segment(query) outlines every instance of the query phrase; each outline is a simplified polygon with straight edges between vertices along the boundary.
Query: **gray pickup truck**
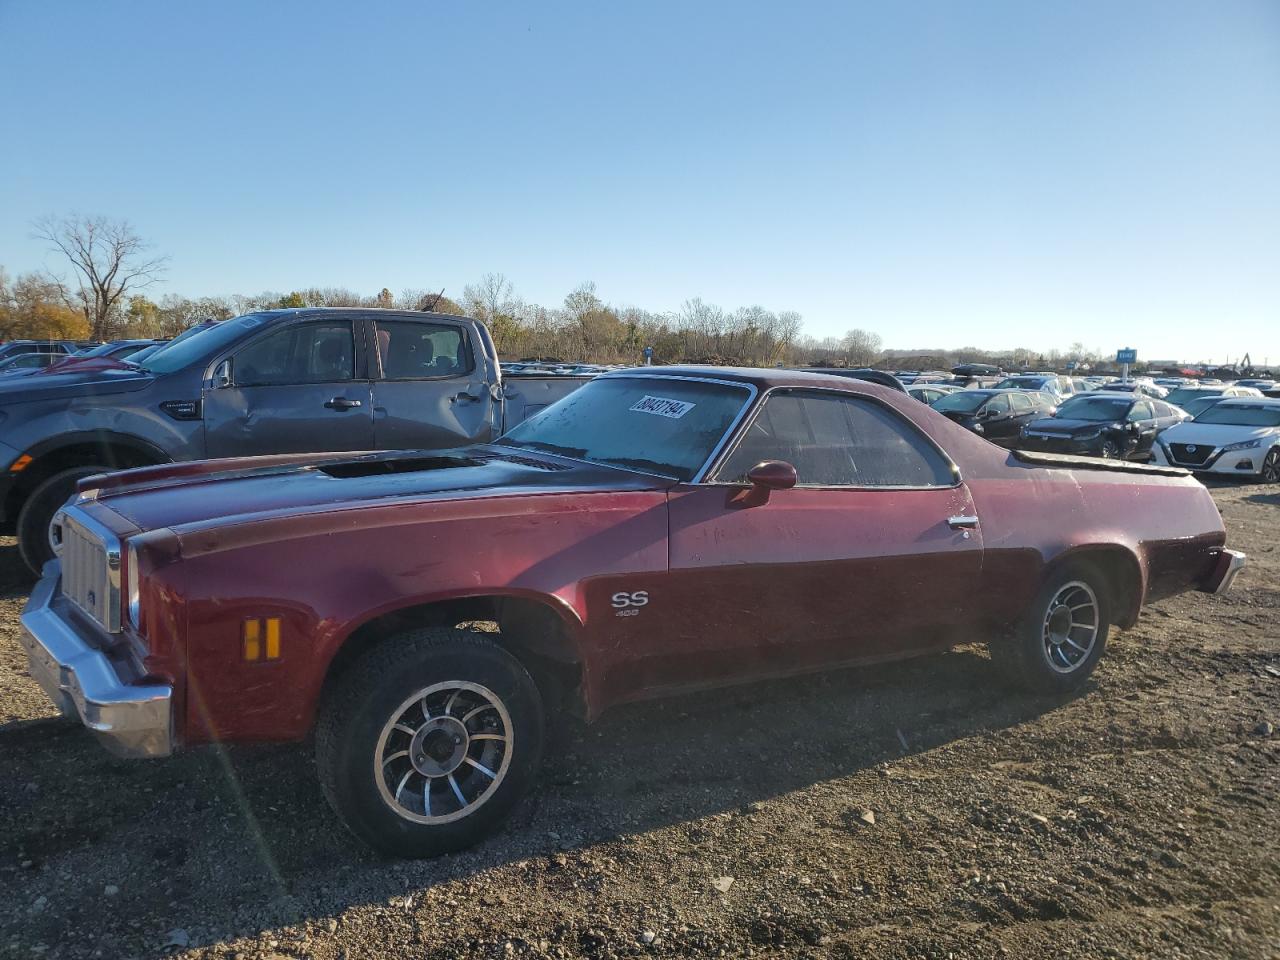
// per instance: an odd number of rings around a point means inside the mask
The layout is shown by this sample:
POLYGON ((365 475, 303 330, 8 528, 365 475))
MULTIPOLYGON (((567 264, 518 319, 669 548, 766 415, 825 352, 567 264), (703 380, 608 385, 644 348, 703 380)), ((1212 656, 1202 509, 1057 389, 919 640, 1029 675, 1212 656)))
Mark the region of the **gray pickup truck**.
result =
POLYGON ((177 461, 277 453, 399 449, 439 449, 489 441, 543 407, 576 389, 587 377, 502 377, 493 341, 483 323, 467 318, 431 313, 333 308, 265 311, 234 318, 174 340, 136 365, 127 361, 0 381, 0 532, 16 533, 23 560, 36 572, 52 554, 48 523, 83 477, 112 470, 177 461))

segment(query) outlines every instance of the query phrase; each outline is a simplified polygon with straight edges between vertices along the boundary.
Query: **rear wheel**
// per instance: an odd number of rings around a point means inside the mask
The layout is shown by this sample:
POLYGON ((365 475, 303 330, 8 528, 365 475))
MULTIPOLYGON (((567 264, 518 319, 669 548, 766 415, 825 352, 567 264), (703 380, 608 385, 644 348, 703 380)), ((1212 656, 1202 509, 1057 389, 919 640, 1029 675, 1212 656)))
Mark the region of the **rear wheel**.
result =
POLYGON ((1262 481, 1266 483, 1280 483, 1280 447, 1275 447, 1267 453, 1264 459, 1260 474, 1262 481))
POLYGON ((38 575, 46 562, 54 556, 50 528, 54 516, 73 494, 79 481, 91 475, 107 472, 110 467, 90 465, 71 468, 53 475, 40 483, 27 498, 18 515, 17 526, 18 545, 21 557, 32 572, 38 575))
POLYGON ((431 856, 471 846, 492 832, 531 785, 542 755, 543 715, 540 693, 522 663, 483 634, 435 628, 409 632, 385 641, 355 663, 327 694, 316 730, 317 768, 325 795, 350 831, 385 854, 403 857, 431 856))
POLYGON ((991 645, 992 657, 1012 680, 1031 691, 1039 693, 1064 693, 1079 687, 1091 674, 1104 652, 1110 624, 1110 603, 1104 579, 1093 566, 1085 564, 1073 564, 1056 571, 1043 585, 1023 619, 1011 636, 991 645))

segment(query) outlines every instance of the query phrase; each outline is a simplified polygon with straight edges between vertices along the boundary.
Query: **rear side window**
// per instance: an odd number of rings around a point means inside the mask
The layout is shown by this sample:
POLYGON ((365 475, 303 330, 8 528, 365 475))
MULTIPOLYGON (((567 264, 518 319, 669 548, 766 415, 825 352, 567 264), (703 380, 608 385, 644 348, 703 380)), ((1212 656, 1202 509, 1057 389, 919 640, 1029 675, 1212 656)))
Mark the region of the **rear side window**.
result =
POLYGON ((237 386, 258 386, 349 381, 354 378, 354 342, 351 322, 343 320, 296 324, 252 342, 233 358, 233 378, 237 386))
POLYGON ((1030 398, 1024 394, 1011 394, 1010 401, 1014 412, 1020 414, 1029 412, 1033 410, 1034 406, 1030 398))
POLYGON ((800 486, 913 487, 948 486, 955 482, 950 465, 931 444, 899 416, 874 401, 838 395, 788 392, 770 395, 738 445, 718 472, 717 479, 723 482, 744 482, 749 469, 764 460, 783 460, 795 465, 800 486))
POLYGON ((463 331, 458 326, 410 321, 387 320, 375 323, 377 350, 383 377, 387 379, 421 379, 456 376, 469 372, 473 366, 463 331))

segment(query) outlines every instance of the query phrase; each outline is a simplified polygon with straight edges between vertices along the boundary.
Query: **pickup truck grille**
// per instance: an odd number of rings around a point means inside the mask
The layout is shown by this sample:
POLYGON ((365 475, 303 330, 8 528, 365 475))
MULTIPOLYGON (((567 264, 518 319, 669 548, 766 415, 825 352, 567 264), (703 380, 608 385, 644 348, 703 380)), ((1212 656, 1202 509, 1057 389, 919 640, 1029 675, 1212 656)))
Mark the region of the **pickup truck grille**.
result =
POLYGON ((56 551, 61 563, 63 595, 84 613, 113 634, 121 629, 120 556, 119 541, 108 531, 74 508, 67 508, 56 516, 53 525, 53 537, 56 551))

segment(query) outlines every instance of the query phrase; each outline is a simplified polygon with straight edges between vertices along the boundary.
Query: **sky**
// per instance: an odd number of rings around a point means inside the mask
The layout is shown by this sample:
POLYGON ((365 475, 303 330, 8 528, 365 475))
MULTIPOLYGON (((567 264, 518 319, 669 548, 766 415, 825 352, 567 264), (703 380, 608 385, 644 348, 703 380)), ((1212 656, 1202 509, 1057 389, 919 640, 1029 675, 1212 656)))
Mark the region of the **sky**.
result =
POLYGON ((5 134, 0 152, 0 263, 12 274, 61 265, 31 233, 36 217, 75 212, 125 218, 171 262, 165 281, 146 292, 199 296, 323 286, 445 289, 454 298, 485 272, 503 272, 525 299, 551 306, 588 279, 610 303, 673 311, 686 299, 797 310, 814 337, 870 329, 889 347, 1137 348, 1144 359, 1280 361, 1280 4, 1272 0, 1082 0, 1070 2, 686 3, 235 2, 0 0, 0 84, 5 134))

